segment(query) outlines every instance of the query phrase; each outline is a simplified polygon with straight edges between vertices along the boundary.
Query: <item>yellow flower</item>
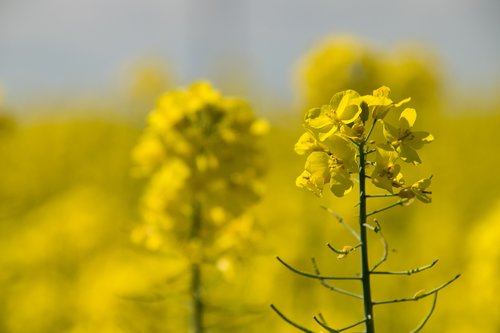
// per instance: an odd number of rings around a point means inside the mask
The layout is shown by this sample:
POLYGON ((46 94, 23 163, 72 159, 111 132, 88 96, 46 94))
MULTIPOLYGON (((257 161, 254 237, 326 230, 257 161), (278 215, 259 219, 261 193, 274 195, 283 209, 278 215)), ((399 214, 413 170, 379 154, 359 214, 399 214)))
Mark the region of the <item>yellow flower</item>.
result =
POLYGON ((414 132, 411 130, 416 120, 416 110, 411 108, 406 108, 401 114, 399 120, 399 128, 396 128, 386 122, 383 125, 383 132, 386 139, 396 150, 403 161, 410 163, 417 164, 422 163, 416 150, 420 149, 423 145, 432 142, 434 139, 430 133, 422 131, 418 131, 414 132))
POLYGON ((333 135, 324 142, 327 151, 314 151, 309 154, 306 161, 305 169, 301 175, 296 179, 296 185, 300 187, 306 188, 321 197, 325 185, 329 184, 333 194, 339 197, 343 196, 351 190, 353 185, 351 178, 350 173, 356 172, 358 167, 355 158, 355 150, 350 142, 343 138, 337 135, 333 135))
POLYGON ((153 133, 149 132, 145 132, 142 136, 140 141, 138 145, 133 149, 132 153, 132 157, 136 163, 138 167, 133 171, 139 175, 146 175, 152 173, 161 164, 165 157, 165 152, 162 143, 153 133))
POLYGON ((391 193, 393 193, 393 187, 401 187, 404 182, 402 174, 400 171, 400 166, 396 162, 398 155, 396 151, 390 146, 386 145, 382 145, 377 147, 377 151, 376 164, 371 176, 373 184, 378 187, 386 190, 391 193))
POLYGON ((432 199, 430 196, 431 192, 426 189, 431 185, 431 183, 432 176, 422 179, 413 184, 409 187, 405 187, 398 192, 398 197, 410 199, 416 198, 421 201, 425 203, 431 203, 432 199))
MULTIPOLYGON (((262 192, 259 181, 264 172, 265 166, 257 139, 267 131, 269 126, 267 122, 257 118, 249 104, 242 100, 223 96, 208 83, 202 81, 193 84, 187 88, 169 92, 160 96, 155 109, 148 115, 148 126, 133 153, 134 159, 143 176, 148 176, 150 180, 142 201, 142 214, 144 222, 170 236, 172 240, 180 242, 190 238, 193 211, 194 207, 199 205, 202 224, 200 232, 205 240, 215 237, 215 229, 223 224, 230 224, 252 204, 260 198, 262 192)), ((208 247, 216 247, 215 243, 208 242, 208 247)))
POLYGON ((361 112, 360 101, 360 95, 356 92, 352 90, 346 90, 334 95, 328 105, 324 105, 320 108, 313 108, 308 111, 305 116, 305 123, 306 127, 312 130, 318 137, 320 141, 323 141, 338 131, 345 125, 353 123, 359 116, 361 112))
POLYGON ((393 108, 398 107, 410 101, 411 98, 407 98, 403 100, 398 103, 394 103, 389 97, 390 92, 390 88, 383 86, 373 91, 373 95, 367 95, 362 97, 363 101, 365 101, 369 107, 370 113, 373 119, 383 119, 389 111, 393 108))
POLYGON ((326 151, 327 147, 323 144, 316 140, 312 134, 308 132, 306 132, 302 134, 302 135, 299 139, 294 148, 295 152, 300 155, 304 155, 313 151, 326 151))
POLYGON ((325 152, 317 151, 310 153, 306 160, 305 169, 301 175, 297 178, 296 183, 297 186, 305 188, 309 190, 315 194, 321 197, 323 191, 324 185, 330 182, 329 161, 329 155, 325 152))

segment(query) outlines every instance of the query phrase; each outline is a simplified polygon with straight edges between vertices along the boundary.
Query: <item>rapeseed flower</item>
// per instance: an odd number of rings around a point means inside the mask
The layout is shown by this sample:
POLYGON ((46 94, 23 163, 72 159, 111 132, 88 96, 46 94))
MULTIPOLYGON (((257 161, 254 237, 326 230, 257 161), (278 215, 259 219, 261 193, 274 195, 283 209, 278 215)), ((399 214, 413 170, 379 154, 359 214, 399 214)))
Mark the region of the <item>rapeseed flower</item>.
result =
POLYGON ((320 108, 313 108, 308 111, 305 116, 305 126, 315 133, 320 141, 323 141, 347 125, 353 123, 359 116, 361 112, 359 94, 352 90, 348 90, 335 94, 328 105, 324 105, 320 108))
POLYGON ((402 173, 400 171, 400 166, 396 162, 398 155, 396 151, 391 147, 387 145, 382 145, 377 148, 376 165, 371 175, 372 183, 376 186, 380 188, 384 189, 393 194, 393 187, 401 187, 404 182, 402 173))
POLYGON ((374 120, 383 119, 391 109, 398 107, 404 104, 409 102, 412 98, 407 98, 395 104, 389 97, 390 92, 390 88, 383 86, 375 90, 374 90, 372 95, 367 95, 362 97, 363 101, 367 103, 370 111, 370 114, 374 120))
POLYGON ((425 178, 420 180, 408 187, 403 187, 398 194, 399 197, 407 199, 413 199, 415 198, 419 200, 424 203, 431 203, 432 199, 430 196, 431 192, 426 189, 431 185, 431 183, 432 176, 425 178))
POLYGON ((345 195, 352 189, 353 183, 351 179, 350 173, 356 172, 358 167, 355 160, 355 151, 350 142, 343 138, 337 135, 332 135, 323 144, 327 151, 312 151, 307 158, 304 170, 301 175, 297 178, 296 183, 297 186, 306 188, 321 197, 325 185, 329 185, 332 193, 339 197, 345 195))
POLYGON ((435 139, 430 133, 422 131, 411 131, 416 119, 416 111, 412 108, 406 108, 401 114, 399 118, 399 128, 394 127, 386 122, 384 122, 383 129, 384 136, 391 146, 395 148, 401 159, 406 162, 416 164, 420 164, 421 160, 417 152, 423 145, 431 142, 435 139))

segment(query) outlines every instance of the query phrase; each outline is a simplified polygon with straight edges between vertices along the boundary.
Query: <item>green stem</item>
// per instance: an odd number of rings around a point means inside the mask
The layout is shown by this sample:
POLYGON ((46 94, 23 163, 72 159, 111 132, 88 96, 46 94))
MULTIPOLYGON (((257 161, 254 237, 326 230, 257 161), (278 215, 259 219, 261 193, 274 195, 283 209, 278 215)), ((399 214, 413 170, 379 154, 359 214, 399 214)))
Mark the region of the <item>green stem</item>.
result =
POLYGON ((368 141, 374 129, 377 122, 377 119, 374 119, 367 135, 364 141, 363 140, 363 144, 366 144, 368 141))
MULTIPOLYGON (((204 310, 202 295, 202 283, 201 265, 197 258, 191 263, 191 283, 190 287, 192 311, 191 315, 190 332, 193 333, 203 333, 203 308, 204 310)), ((200 237, 201 221, 201 208, 199 203, 195 201, 193 204, 192 222, 190 238, 191 240, 195 240, 200 237)))
POLYGON ((193 333, 203 333, 203 304, 201 294, 201 268, 199 264, 193 263, 191 267, 191 287, 192 305, 192 309, 191 326, 190 331, 193 333))
POLYGON ((370 271, 368 259, 367 229, 365 226, 367 218, 366 196, 365 173, 365 159, 364 142, 358 146, 359 154, 359 163, 360 167, 359 178, 359 197, 360 201, 359 208, 359 221, 361 248, 361 274, 363 293, 363 299, 366 329, 366 333, 375 333, 373 313, 373 306, 371 294, 370 277, 370 271))

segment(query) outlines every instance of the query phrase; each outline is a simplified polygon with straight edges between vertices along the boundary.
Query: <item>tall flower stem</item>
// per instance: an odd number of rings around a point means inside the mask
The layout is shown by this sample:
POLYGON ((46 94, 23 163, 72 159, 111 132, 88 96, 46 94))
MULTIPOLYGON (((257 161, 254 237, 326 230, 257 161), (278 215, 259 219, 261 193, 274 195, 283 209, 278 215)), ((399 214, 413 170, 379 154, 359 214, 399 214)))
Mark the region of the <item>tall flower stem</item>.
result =
MULTIPOLYGON (((194 333, 203 333, 203 311, 204 309, 202 295, 202 279, 200 258, 194 258, 194 259, 191 265, 191 279, 190 290, 192 311, 189 332, 194 333)), ((195 241, 200 237, 201 221, 201 208, 199 202, 195 201, 192 206, 192 222, 190 239, 195 241)))
POLYGON ((365 226, 367 218, 367 209, 366 205, 367 197, 366 192, 365 175, 366 169, 364 143, 358 144, 359 158, 359 223, 361 247, 361 276, 363 292, 363 299, 366 329, 366 333, 375 333, 373 313, 373 306, 371 294, 370 275, 370 271, 368 259, 368 254, 367 231, 365 226))

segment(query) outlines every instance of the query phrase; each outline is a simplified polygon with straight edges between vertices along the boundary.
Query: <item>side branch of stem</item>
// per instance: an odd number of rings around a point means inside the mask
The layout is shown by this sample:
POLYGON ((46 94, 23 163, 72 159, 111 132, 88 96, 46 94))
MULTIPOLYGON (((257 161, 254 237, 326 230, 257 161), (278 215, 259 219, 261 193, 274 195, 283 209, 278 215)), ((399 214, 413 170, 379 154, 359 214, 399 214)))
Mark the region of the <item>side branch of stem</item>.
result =
POLYGON ((348 277, 328 276, 324 276, 316 274, 313 274, 301 271, 293 267, 284 261, 279 257, 276 257, 279 262, 281 263, 287 268, 293 272, 299 275, 310 278, 321 280, 359 280, 362 278, 358 277, 348 277))
POLYGON ((350 247, 347 249, 338 250, 334 248, 331 244, 327 243, 327 247, 335 253, 340 255, 344 255, 344 256, 358 248, 361 247, 361 243, 358 244, 354 246, 350 247))
POLYGON ((328 325, 321 314, 317 315, 319 316, 314 316, 313 318, 318 324, 329 332, 332 333, 339 333, 350 329, 362 324, 366 322, 366 319, 361 320, 345 327, 339 329, 335 329, 329 326, 328 325))
POLYGON ((431 263, 427 265, 416 268, 410 270, 402 271, 374 271, 372 270, 371 274, 377 274, 396 275, 410 275, 424 271, 429 269, 433 267, 439 260, 437 259, 431 263))
POLYGON ((380 198, 395 197, 399 195, 397 194, 393 194, 389 193, 387 194, 378 194, 366 195, 366 198, 380 198))
POLYGON ((281 312, 272 304, 269 306, 286 322, 292 326, 298 329, 303 332, 310 333, 314 333, 314 331, 312 331, 294 322, 287 317, 281 312))
POLYGON ((419 325, 418 327, 417 327, 412 331, 409 333, 417 333, 421 331, 428 321, 432 315, 436 306, 438 294, 438 292, 435 292, 434 295, 433 301, 430 309, 426 316, 419 325))
POLYGON ((322 205, 321 207, 324 209, 329 213, 353 235, 359 242, 360 238, 360 235, 352 228, 346 223, 345 222, 343 218, 334 211, 331 209, 327 207, 322 205))
POLYGON ((378 305, 395 303, 404 302, 417 301, 423 298, 430 296, 446 287, 453 282, 458 279, 461 275, 459 274, 453 278, 441 285, 429 291, 412 297, 406 298, 396 299, 392 300, 378 301, 373 302, 374 305, 378 305))
MULTIPOLYGON (((328 289, 335 292, 342 294, 359 299, 363 299, 363 296, 357 294, 334 286, 327 283, 325 280, 321 279, 320 281, 323 286, 328 289)), ((316 274, 319 276, 321 275, 320 271, 315 259, 311 257, 312 264, 316 274)))
POLYGON ((401 206, 405 204, 408 200, 406 199, 402 200, 400 200, 388 206, 378 209, 366 214, 366 217, 372 216, 373 215, 387 210, 397 206, 401 206))
POLYGON ((383 248, 383 252, 381 257, 378 262, 374 265, 370 271, 372 273, 381 265, 386 261, 387 261, 389 250, 389 246, 382 232, 382 230, 380 226, 376 220, 377 225, 373 230, 375 231, 374 232, 378 234, 382 243, 383 248))

